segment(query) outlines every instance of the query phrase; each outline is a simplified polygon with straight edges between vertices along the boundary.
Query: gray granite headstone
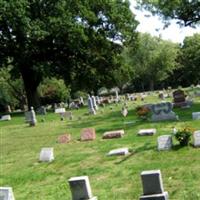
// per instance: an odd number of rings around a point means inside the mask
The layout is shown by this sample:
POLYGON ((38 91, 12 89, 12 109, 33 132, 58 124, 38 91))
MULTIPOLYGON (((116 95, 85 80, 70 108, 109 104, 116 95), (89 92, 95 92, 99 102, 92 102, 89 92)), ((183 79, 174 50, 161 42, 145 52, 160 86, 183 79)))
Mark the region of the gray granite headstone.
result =
POLYGON ((170 135, 161 135, 163 136, 159 136, 157 139, 158 143, 158 150, 170 150, 172 147, 172 136, 170 135))
POLYGON ((200 112, 193 112, 192 115, 193 120, 199 120, 200 118, 200 112))
POLYGON ((68 180, 70 187, 70 188, 72 195, 72 200, 97 200, 97 197, 94 197, 92 194, 92 193, 88 176, 81 176, 79 177, 73 177, 68 180))
POLYGON ((196 131, 195 131, 193 135, 194 143, 195 148, 196 147, 200 147, 200 130, 196 131))
POLYGON ((144 195, 140 196, 140 200, 168 200, 168 193, 164 191, 161 174, 160 170, 152 170, 148 171, 144 171, 141 173, 141 177, 143 188, 143 194, 144 195))
POLYGON ((15 200, 14 195, 12 189, 12 187, 0 187, 0 200, 15 200))
POLYGON ((88 94, 88 105, 89 113, 95 115, 96 113, 96 112, 94 108, 92 99, 88 94))
POLYGON ((163 103, 154 104, 151 106, 151 110, 153 114, 152 115, 151 119, 153 120, 151 121, 155 121, 172 120, 176 120, 178 119, 178 115, 177 117, 176 114, 172 111, 172 107, 173 107, 171 103, 167 102, 163 102, 163 103))
POLYGON ((44 147, 46 148, 42 148, 40 154, 39 160, 42 162, 50 162, 54 160, 54 155, 53 148, 48 148, 44 147))

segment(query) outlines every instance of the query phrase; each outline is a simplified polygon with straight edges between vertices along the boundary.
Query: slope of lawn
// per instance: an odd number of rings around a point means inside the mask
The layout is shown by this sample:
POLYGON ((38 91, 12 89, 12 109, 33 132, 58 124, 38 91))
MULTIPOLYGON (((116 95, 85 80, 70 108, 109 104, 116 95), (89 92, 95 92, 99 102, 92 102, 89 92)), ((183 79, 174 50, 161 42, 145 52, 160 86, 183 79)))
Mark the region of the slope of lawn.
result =
POLYGON ((67 200, 71 199, 71 193, 67 181, 70 177, 86 175, 89 176, 93 194, 97 196, 99 200, 137 200, 142 193, 142 187, 140 177, 140 173, 144 170, 161 169, 163 180, 165 190, 169 192, 170 199, 179 200, 200 200, 200 149, 191 146, 180 148, 177 141, 173 138, 174 147, 171 151, 157 152, 157 138, 159 135, 172 134, 173 127, 180 128, 187 126, 191 127, 195 129, 200 129, 200 120, 192 121, 192 112, 196 111, 200 111, 200 97, 193 98, 195 102, 191 108, 185 109, 173 109, 179 115, 180 121, 172 122, 173 121, 157 122, 142 121, 137 118, 135 111, 135 107, 140 104, 147 103, 154 103, 160 101, 156 96, 146 97, 145 102, 128 102, 129 110, 128 116, 124 118, 120 112, 123 104, 115 105, 116 104, 108 105, 104 108, 100 108, 96 116, 86 115, 87 111, 86 107, 79 110, 72 110, 75 119, 71 120, 60 121, 59 115, 52 113, 48 113, 45 117, 44 123, 41 116, 37 116, 38 122, 37 127, 30 127, 24 123, 24 115, 18 115, 12 116, 12 120, 7 122, 0 122, 0 186, 12 186, 16 200, 67 200), (38 162, 39 154, 42 147, 54 147, 55 160, 51 163, 42 163, 38 162), (96 130, 97 137, 95 141, 83 142, 79 141, 81 128, 94 127, 96 130), (124 137, 119 139, 105 140, 101 139, 103 132, 116 129, 124 129, 125 133, 124 137), (122 147, 129 147, 132 153, 127 156, 108 157, 106 155, 110 150, 122 147), (157 134, 150 137, 141 137, 137 136, 137 131, 142 128, 157 128, 157 134), (57 143, 58 136, 65 133, 70 133, 72 137, 72 141, 67 144, 61 144, 57 143))

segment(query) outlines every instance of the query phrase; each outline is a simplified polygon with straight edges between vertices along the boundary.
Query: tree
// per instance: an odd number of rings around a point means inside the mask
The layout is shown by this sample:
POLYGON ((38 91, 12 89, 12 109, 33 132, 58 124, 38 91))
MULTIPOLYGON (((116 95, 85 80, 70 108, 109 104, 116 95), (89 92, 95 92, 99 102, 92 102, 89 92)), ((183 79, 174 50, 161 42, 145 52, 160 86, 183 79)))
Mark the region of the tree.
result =
POLYGON ((66 84, 71 84, 73 88, 82 87, 95 88, 100 85, 104 80, 106 84, 112 83, 112 71, 119 67, 116 57, 122 50, 122 46, 134 41, 135 37, 134 31, 137 25, 133 15, 130 10, 128 1, 120 0, 108 1, 110 0, 85 0, 81 1, 75 0, 20 0, 16 1, 8 0, 0 0, 0 66, 7 66, 11 63, 14 67, 11 73, 18 77, 21 74, 26 92, 29 107, 31 106, 38 107, 40 103, 37 88, 45 76, 56 76, 59 78, 64 77, 66 84), (121 44, 114 42, 119 41, 121 44))
POLYGON ((151 91, 152 89, 153 91, 155 82, 160 82, 166 79, 173 71, 175 69, 178 67, 176 60, 178 53, 178 49, 179 51, 178 45, 173 43, 169 41, 166 41, 156 37, 153 37, 148 34, 140 34, 139 36, 139 40, 138 47, 135 53, 133 54, 131 49, 129 49, 129 65, 131 65, 135 74, 135 80, 139 79, 141 84, 142 84, 141 88, 144 88, 144 85, 148 84, 151 91))
POLYGON ((200 24, 200 1, 198 0, 150 0, 137 0, 140 6, 150 11, 154 14, 158 14, 163 17, 165 21, 169 22, 169 20, 174 19, 178 20, 178 23, 185 26, 194 26, 194 27, 199 24, 200 24))
POLYGON ((200 34, 194 34, 193 36, 187 37, 184 39, 183 44, 181 47, 181 53, 179 57, 179 61, 181 66, 181 68, 175 71, 176 82, 180 85, 184 86, 188 86, 192 84, 198 84, 200 80, 200 38, 200 34))
POLYGON ((4 68, 0 69, 0 105, 2 112, 3 110, 5 111, 6 106, 9 105, 13 107, 13 108, 17 108, 24 109, 24 105, 26 104, 26 97, 22 79, 20 78, 15 79, 11 79, 10 71, 12 68, 12 66, 7 67, 9 68, 4 68))

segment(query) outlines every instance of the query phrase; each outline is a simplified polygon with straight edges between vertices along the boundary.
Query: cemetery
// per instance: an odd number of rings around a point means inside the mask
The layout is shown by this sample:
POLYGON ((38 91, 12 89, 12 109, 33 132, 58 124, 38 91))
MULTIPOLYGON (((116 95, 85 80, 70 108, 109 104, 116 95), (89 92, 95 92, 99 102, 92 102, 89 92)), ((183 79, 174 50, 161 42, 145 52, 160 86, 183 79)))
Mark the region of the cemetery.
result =
MULTIPOLYGON (((162 103, 156 91, 145 97, 145 102, 140 99, 132 101, 125 98, 125 94, 117 94, 117 104, 114 97, 112 102, 96 109, 100 103, 93 105, 94 98, 87 97, 82 101, 87 102, 81 109, 68 109, 62 105, 54 110, 47 110, 46 115, 35 113, 33 107, 28 113, 10 113, 10 120, 0 121, 1 133, 1 156, 0 171, 1 175, 0 184, 3 189, 0 188, 0 195, 14 195, 9 199, 13 198, 23 200, 30 199, 34 200, 41 199, 71 199, 75 200, 88 199, 92 200, 97 199, 130 200, 183 199, 191 199, 198 200, 200 196, 199 156, 200 150, 200 123, 199 118, 194 117, 194 113, 200 113, 200 96, 193 97, 193 104, 188 108, 174 107, 169 103, 162 103), (146 119, 139 117, 137 107, 147 106, 151 110, 146 119), (184 141, 178 141, 181 130, 186 133, 190 130, 190 141, 185 145, 184 141), (172 112, 179 118, 165 117, 172 112), (10 187, 11 194, 6 194, 4 187, 10 187), (152 121, 153 115, 161 115, 157 119, 152 121), (125 104, 126 110, 126 116, 122 112, 125 104), (96 112, 91 112, 91 106, 96 112)), ((173 95, 166 100, 173 103, 173 95)))
POLYGON ((0 5, 0 200, 200 200, 200 11, 200 0, 60 0, 21 0, 13 1, 1 0, 0 5))

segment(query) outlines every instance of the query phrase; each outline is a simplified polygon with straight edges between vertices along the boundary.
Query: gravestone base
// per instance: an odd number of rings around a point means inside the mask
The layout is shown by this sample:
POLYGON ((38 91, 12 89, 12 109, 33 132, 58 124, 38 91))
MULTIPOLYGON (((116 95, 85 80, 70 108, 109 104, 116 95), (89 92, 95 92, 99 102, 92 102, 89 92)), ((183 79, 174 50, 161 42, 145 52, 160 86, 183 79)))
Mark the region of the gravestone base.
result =
POLYGON ((151 118, 152 121, 154 122, 158 121, 171 120, 178 120, 178 116, 173 112, 172 112, 165 114, 163 113, 159 115, 155 115, 153 114, 151 118))
POLYGON ((168 200, 168 192, 164 192, 160 194, 146 195, 144 195, 140 197, 140 200, 168 200))

